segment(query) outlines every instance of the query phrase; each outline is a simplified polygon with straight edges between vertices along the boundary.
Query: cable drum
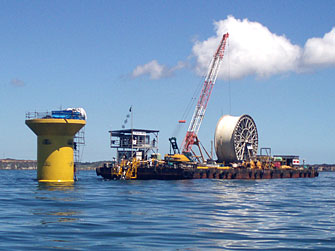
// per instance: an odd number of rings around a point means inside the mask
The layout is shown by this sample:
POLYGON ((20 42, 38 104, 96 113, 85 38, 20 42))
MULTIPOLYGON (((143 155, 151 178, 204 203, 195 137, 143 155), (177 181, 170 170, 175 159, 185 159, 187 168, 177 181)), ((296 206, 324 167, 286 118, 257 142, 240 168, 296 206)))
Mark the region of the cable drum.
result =
POLYGON ((215 144, 215 148, 216 154, 218 158, 218 162, 224 162, 228 163, 245 160, 249 159, 256 156, 258 148, 258 134, 255 122, 249 115, 236 116, 224 115, 219 120, 216 127, 214 139, 215 144))

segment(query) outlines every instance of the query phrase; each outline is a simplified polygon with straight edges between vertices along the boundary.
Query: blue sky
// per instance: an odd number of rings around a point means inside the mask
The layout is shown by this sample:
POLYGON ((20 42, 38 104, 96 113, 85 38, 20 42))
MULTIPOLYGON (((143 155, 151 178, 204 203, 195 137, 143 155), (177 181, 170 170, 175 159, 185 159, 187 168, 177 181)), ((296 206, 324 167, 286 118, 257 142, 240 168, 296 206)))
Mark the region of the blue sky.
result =
MULTIPOLYGON (((83 107, 88 115, 83 161, 108 160, 115 154, 109 147, 109 129, 120 129, 130 106, 134 107, 134 127, 160 130, 160 151, 163 155, 169 151, 168 139, 174 132, 180 119, 196 88, 201 82, 206 59, 213 54, 213 46, 226 28, 231 35, 220 74, 213 91, 199 135, 200 140, 209 148, 217 122, 223 114, 239 115, 248 114, 253 117, 258 129, 260 147, 272 147, 273 154, 297 154, 308 163, 335 163, 334 101, 335 85, 335 29, 335 5, 333 1, 294 1, 0 1, 0 116, 0 158, 36 159, 36 137, 25 124, 25 113, 31 111, 47 111, 70 107, 83 107)), ((187 123, 177 135, 180 144, 187 129, 187 123)))

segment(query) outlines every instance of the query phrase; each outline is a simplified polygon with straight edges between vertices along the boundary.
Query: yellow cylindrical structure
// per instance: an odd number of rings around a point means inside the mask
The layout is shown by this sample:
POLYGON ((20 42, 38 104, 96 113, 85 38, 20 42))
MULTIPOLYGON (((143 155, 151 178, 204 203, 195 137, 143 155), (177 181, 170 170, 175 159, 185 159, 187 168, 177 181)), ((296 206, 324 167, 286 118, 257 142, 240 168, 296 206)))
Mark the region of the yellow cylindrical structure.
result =
POLYGON ((40 119, 30 119, 26 120, 26 124, 37 136, 37 178, 39 182, 74 182, 74 162, 73 145, 74 135, 86 124, 86 120, 74 119, 65 119, 44 118, 40 119))

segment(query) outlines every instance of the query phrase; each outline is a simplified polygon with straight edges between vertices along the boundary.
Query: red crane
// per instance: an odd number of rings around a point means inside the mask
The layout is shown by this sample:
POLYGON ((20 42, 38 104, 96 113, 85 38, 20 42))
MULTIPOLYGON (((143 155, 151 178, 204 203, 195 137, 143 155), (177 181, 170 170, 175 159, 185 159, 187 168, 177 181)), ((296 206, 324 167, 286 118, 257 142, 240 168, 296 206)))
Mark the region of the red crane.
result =
POLYGON ((208 72, 204 81, 201 93, 199 98, 191 121, 187 132, 182 145, 182 153, 188 153, 192 151, 192 146, 197 144, 200 150, 199 141, 197 135, 199 131, 200 127, 206 111, 207 106, 212 90, 217 78, 218 73, 224 54, 225 47, 229 34, 227 33, 223 35, 223 36, 219 46, 216 51, 213 57, 209 67, 208 72))

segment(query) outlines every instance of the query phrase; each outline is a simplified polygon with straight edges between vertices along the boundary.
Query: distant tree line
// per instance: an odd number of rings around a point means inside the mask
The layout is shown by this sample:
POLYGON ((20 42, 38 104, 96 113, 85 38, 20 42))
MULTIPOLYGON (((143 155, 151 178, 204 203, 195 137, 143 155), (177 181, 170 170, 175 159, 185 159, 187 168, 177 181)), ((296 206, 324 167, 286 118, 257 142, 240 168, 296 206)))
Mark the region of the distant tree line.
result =
MULTIPOLYGON (((8 159, 0 159, 0 169, 21 170, 32 170, 37 169, 37 164, 36 160, 22 160, 12 159, 6 158, 8 159)), ((105 165, 103 164, 111 161, 97 161, 95 162, 84 162, 78 163, 76 164, 76 168, 80 170, 95 170, 96 168, 105 165)), ((313 165, 305 165, 308 167, 312 167, 316 169, 321 172, 324 171, 335 171, 335 164, 315 164, 313 165)))
MULTIPOLYGON (((6 158, 8 159, 0 159, 0 169, 17 170, 32 170, 37 169, 37 161, 35 160, 21 160, 6 158)), ((108 161, 99 161, 95 162, 88 162, 78 163, 76 164, 76 168, 80 170, 94 170, 98 167, 103 165, 103 164, 107 162, 108 161)))

